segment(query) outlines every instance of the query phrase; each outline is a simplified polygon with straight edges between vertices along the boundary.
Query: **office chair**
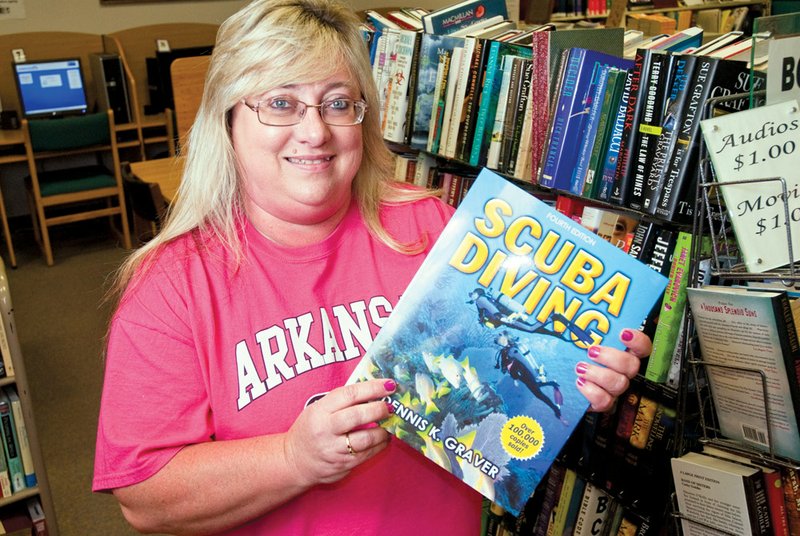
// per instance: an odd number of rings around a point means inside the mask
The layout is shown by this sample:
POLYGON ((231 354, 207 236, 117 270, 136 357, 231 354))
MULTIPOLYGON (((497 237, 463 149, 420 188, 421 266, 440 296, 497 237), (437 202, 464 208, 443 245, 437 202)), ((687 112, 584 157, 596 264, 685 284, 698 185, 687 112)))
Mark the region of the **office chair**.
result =
POLYGON ((168 204, 163 196, 158 184, 142 181, 131 172, 129 164, 125 163, 123 167, 123 181, 128 207, 132 213, 132 229, 136 241, 141 244, 153 237, 159 231, 167 210, 168 204), (139 224, 143 221, 149 223, 147 231, 139 232, 139 224))
POLYGON ((22 120, 22 126, 30 175, 25 180, 37 240, 41 247, 48 265, 54 265, 49 229, 54 226, 108 216, 120 215, 123 245, 129 249, 131 245, 112 110, 100 113, 54 119, 36 120, 22 120), (75 155, 82 155, 81 160, 94 155, 95 164, 64 166, 75 155), (111 167, 103 164, 103 154, 110 152, 111 167), (97 206, 100 201, 105 201, 105 206, 97 206))

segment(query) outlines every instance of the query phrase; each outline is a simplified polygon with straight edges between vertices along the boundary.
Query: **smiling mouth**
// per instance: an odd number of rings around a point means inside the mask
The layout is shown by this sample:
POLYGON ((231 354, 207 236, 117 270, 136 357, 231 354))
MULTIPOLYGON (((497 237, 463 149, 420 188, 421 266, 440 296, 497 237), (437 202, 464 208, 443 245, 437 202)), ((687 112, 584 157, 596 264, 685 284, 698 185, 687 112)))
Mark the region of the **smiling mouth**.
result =
POLYGON ((288 157, 287 160, 292 163, 303 165, 315 165, 324 163, 330 161, 334 157, 330 156, 328 157, 324 157, 312 159, 306 158, 300 158, 288 157))

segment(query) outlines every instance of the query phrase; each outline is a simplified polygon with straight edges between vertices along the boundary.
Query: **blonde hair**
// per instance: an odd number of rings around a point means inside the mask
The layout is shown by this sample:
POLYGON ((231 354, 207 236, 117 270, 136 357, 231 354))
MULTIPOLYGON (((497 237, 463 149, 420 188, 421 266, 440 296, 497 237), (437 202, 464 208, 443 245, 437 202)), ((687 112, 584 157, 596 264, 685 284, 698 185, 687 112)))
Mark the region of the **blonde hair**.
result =
POLYGON ((230 135, 230 110, 246 97, 301 80, 307 82, 322 80, 343 65, 350 70, 368 106, 363 124, 363 158, 352 186, 354 198, 371 233, 396 251, 412 254, 421 250, 425 238, 414 244, 398 243, 383 227, 379 218, 380 203, 408 202, 428 196, 429 192, 404 188, 392 180, 392 158, 383 141, 380 125, 378 94, 372 77, 367 48, 359 32, 359 20, 349 6, 338 1, 320 0, 255 0, 225 21, 219 29, 206 80, 200 107, 184 148, 186 163, 181 184, 161 232, 147 244, 132 253, 118 272, 114 291, 119 293, 164 245, 188 232, 217 239, 233 251, 240 263, 242 252, 239 229, 244 215, 236 158, 230 135))

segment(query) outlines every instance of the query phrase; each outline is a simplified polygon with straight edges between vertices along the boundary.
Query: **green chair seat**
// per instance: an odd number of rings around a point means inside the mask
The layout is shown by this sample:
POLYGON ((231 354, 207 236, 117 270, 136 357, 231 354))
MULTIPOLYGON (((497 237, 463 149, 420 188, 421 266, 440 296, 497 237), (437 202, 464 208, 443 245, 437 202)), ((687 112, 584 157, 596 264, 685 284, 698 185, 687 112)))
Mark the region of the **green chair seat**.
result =
POLYGON ((110 187, 115 187, 117 183, 113 174, 103 166, 84 166, 82 167, 39 173, 40 190, 42 197, 65 194, 110 187))

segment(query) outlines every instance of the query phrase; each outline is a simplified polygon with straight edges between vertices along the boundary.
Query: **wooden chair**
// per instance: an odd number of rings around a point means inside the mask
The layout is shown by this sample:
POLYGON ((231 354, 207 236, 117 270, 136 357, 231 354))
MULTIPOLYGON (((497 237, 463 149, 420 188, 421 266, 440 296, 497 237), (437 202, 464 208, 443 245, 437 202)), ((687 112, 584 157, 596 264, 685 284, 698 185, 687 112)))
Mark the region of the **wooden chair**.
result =
POLYGON ((30 175, 26 179, 26 186, 37 238, 48 265, 54 264, 50 239, 49 228, 58 225, 102 217, 119 215, 121 220, 121 231, 124 247, 131 247, 117 144, 112 110, 99 113, 55 119, 22 121, 22 126, 30 175), (62 167, 76 155, 82 155, 81 160, 89 156, 95 156, 95 163, 62 167), (103 156, 110 152, 111 167, 103 164, 103 156))
POLYGON ((125 163, 123 167, 123 181, 127 204, 132 218, 132 230, 137 243, 142 244, 157 234, 166 214, 168 204, 165 199, 158 184, 141 180, 131 172, 129 164, 125 163), (141 221, 149 225, 147 230, 139 231, 141 221))
POLYGON ((167 125, 174 124, 175 128, 172 140, 176 141, 176 145, 170 145, 170 151, 173 156, 180 151, 180 147, 185 143, 188 132, 195 119, 203 95, 205 79, 210 64, 210 56, 197 56, 193 57, 179 58, 173 61, 170 69, 175 110, 167 111, 167 117, 174 118, 167 125))

